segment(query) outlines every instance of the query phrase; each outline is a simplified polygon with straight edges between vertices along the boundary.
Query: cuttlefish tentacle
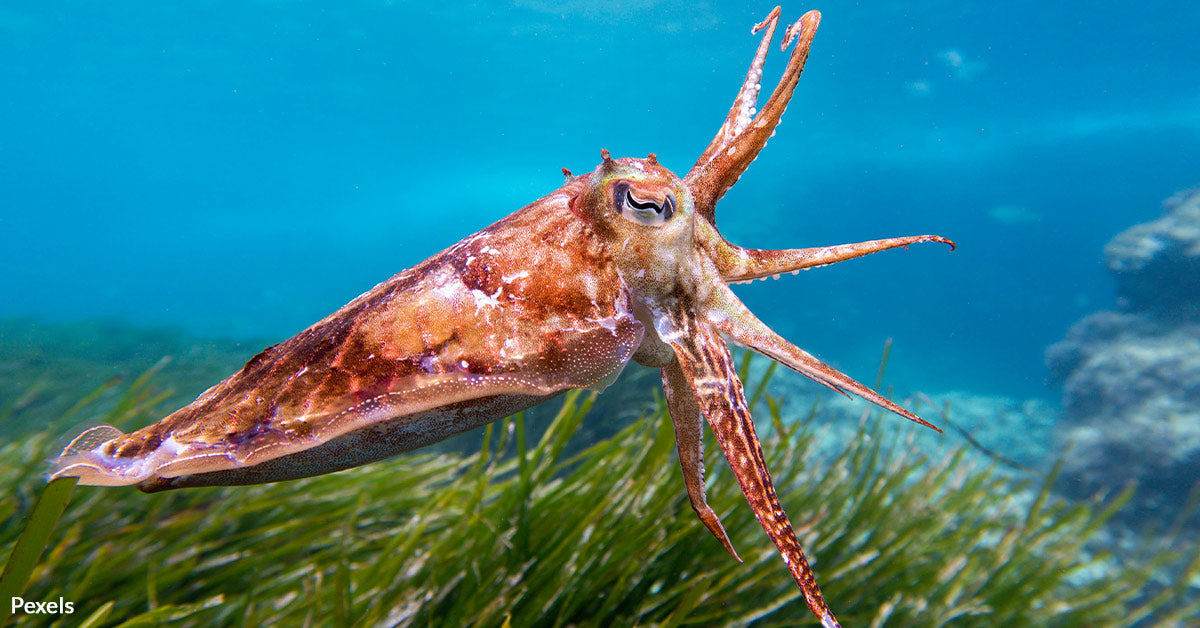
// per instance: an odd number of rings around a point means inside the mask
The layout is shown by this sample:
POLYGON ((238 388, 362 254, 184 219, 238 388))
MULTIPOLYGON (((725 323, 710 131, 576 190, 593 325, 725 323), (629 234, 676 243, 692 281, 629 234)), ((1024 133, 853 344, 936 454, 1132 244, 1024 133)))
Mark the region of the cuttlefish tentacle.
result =
POLYGON ((726 285, 716 285, 711 289, 706 306, 706 315, 708 322, 735 342, 764 355, 816 381, 845 394, 851 393, 910 420, 942 433, 940 429, 845 374, 837 370, 784 339, 751 313, 726 285))
POLYGON ((703 427, 704 419, 686 376, 677 362, 673 361, 661 369, 663 385, 676 437, 678 454, 691 506, 701 521, 736 561, 742 563, 718 517, 706 501, 704 472, 703 427))
POLYGON ((680 372, 694 395, 696 404, 707 420, 756 518, 778 548, 786 565, 801 589, 808 606, 826 628, 840 626, 826 603, 788 517, 778 499, 743 391, 743 386, 734 369, 730 352, 717 330, 705 322, 696 320, 689 309, 680 308, 655 322, 660 336, 674 348, 680 372))
POLYGON ((683 180, 693 193, 697 213, 715 225, 715 204, 733 186, 766 144, 778 125, 797 85, 820 21, 820 12, 810 11, 786 30, 783 45, 784 49, 798 36, 798 41, 780 81, 766 103, 757 113, 752 112, 759 92, 762 68, 780 11, 777 6, 763 23, 756 26, 755 30, 766 30, 746 79, 724 123, 714 139, 683 180))

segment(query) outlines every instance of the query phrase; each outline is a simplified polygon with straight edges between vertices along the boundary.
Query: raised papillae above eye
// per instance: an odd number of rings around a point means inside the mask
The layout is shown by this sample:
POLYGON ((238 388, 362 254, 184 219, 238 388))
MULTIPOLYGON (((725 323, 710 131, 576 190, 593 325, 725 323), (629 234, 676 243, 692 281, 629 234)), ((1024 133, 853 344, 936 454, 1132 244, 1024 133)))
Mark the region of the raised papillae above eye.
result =
POLYGON ((672 218, 676 209, 676 201, 672 193, 668 192, 659 200, 652 195, 639 194, 628 181, 620 181, 613 186, 613 198, 616 211, 623 217, 640 224, 653 226, 663 224, 672 218))

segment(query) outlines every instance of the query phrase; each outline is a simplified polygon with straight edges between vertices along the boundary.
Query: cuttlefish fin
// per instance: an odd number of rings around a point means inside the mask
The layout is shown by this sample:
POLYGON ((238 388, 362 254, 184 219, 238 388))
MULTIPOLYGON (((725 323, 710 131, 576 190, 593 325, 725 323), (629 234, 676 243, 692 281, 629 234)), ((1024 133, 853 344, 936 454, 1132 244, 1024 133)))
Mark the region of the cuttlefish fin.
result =
POLYGON ((754 316, 726 285, 715 285, 709 295, 705 310, 707 319, 715 328, 735 342, 764 355, 816 381, 845 394, 851 393, 903 417, 941 433, 939 428, 893 402, 877 392, 830 366, 787 341, 754 316))
POLYGON ((747 500, 760 524, 776 545, 812 611, 828 627, 839 626, 826 603, 789 520, 779 501, 768 470, 740 380, 735 370, 728 347, 716 329, 705 321, 697 320, 690 312, 680 309, 655 321, 660 337, 674 348, 681 378, 690 389, 699 412, 706 418, 747 500))
POLYGON ((742 563, 718 517, 706 502, 703 436, 703 416, 687 379, 678 362, 673 362, 661 369, 662 379, 670 416, 673 422, 679 459, 691 506, 701 521, 736 561, 742 563))
POLYGON ((697 228, 704 233, 698 238, 707 248, 723 280, 727 282, 742 282, 765 278, 784 273, 819 267, 865 256, 870 254, 920 243, 933 242, 947 244, 953 251, 956 246, 954 242, 944 237, 935 235, 922 235, 888 238, 848 244, 812 248, 773 250, 742 248, 729 243, 711 225, 697 220, 697 228))

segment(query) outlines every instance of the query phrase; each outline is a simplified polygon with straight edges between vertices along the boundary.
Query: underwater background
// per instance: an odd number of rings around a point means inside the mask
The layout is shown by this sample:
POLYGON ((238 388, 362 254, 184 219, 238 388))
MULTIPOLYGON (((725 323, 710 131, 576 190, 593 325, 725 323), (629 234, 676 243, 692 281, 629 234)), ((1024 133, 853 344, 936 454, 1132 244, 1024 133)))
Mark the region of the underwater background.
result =
MULTIPOLYGON (((558 187, 562 168, 588 172, 604 147, 618 157, 657 153, 664 166, 684 174, 712 137, 740 84, 757 40, 748 31, 771 7, 751 3, 521 1, 510 3, 6 3, 0 8, 3 145, 0 315, 76 320, 100 316, 216 336, 285 339, 377 283, 558 187)), ((1007 394, 1050 396, 1041 354, 1075 319, 1114 300, 1099 252, 1116 231, 1158 216, 1161 199, 1200 182, 1200 6, 1183 1, 1128 4, 899 2, 835 2, 784 6, 784 21, 817 7, 824 17, 806 69, 778 136, 721 204, 719 223, 731 242, 758 248, 806 247, 917 233, 945 234, 961 246, 951 256, 939 247, 917 247, 737 290, 757 314, 805 349, 855 374, 872 370, 885 337, 895 338, 898 385, 906 389, 966 388, 1007 394)), ((768 61, 766 80, 773 82, 785 58, 776 51, 768 61)))
MULTIPOLYGON (((722 123, 758 42, 749 29, 775 5, 738 2, 295 2, 281 1, 188 3, 4 2, 0 12, 0 410, 0 436, 38 432, 40 415, 21 400, 47 379, 70 383, 71 395, 38 399, 42 410, 60 412, 116 374, 131 379, 167 354, 173 403, 194 397, 264 346, 290 337, 371 287, 559 187, 563 169, 591 171, 603 147, 618 157, 657 154, 660 163, 682 176, 722 123)), ((1142 481, 1122 524, 1132 530, 1200 527, 1186 503, 1200 477, 1200 354, 1198 274, 1200 201, 1176 194, 1200 183, 1200 4, 1187 2, 829 2, 783 4, 783 22, 816 8, 823 16, 806 68, 776 137, 718 206, 719 225, 730 242, 752 248, 809 247, 928 232, 955 239, 958 250, 924 244, 734 289, 753 311, 783 336, 864 383, 871 384, 889 338, 888 393, 936 423, 956 415, 969 437, 920 435, 914 447, 934 455, 965 445, 1013 477, 1068 457, 1055 494, 1079 498, 1142 481), (1148 287, 1129 288, 1105 247, 1119 233, 1177 208, 1182 228, 1144 235, 1142 247, 1186 251, 1148 287), (1131 336, 1155 338, 1109 360, 1146 360, 1080 383, 1089 360, 1131 336), (1183 295, 1184 307, 1141 305, 1131 294, 1183 295), (1135 451, 1142 434, 1179 445, 1170 451, 1135 451), (1119 467, 1141 455, 1171 468, 1119 467), (1157 399, 1164 419, 1127 398, 1157 399)), ((777 373, 770 390, 807 410, 808 399, 823 399, 849 439, 865 404, 844 405, 798 375, 777 373)), ((657 374, 634 366, 623 394, 653 408, 657 374)), ((786 57, 774 46, 762 82, 773 87, 786 57)), ((895 418, 885 429, 906 434, 916 429, 895 418)))

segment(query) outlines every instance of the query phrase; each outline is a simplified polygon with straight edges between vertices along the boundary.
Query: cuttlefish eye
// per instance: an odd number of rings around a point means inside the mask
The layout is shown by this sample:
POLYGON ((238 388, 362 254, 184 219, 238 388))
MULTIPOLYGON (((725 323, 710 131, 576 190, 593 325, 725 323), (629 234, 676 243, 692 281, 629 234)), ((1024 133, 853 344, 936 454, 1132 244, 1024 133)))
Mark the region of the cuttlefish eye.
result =
POLYGON ((640 224, 653 226, 662 224, 671 219, 675 212, 676 204, 674 196, 668 192, 660 202, 652 197, 642 198, 633 188, 631 184, 625 181, 621 181, 616 184, 613 189, 614 202, 616 211, 623 217, 640 224))

